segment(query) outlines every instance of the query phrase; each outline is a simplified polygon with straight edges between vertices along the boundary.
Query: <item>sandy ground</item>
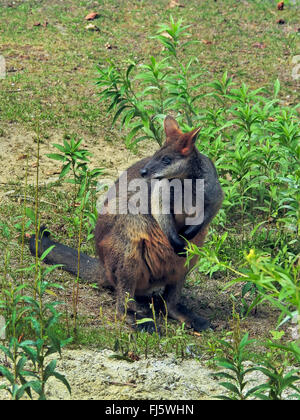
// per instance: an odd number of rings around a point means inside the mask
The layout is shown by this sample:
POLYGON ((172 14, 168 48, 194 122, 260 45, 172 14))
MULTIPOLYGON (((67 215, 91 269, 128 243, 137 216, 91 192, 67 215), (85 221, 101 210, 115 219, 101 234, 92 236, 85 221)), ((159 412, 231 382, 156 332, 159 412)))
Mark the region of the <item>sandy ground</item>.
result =
MULTIPOLYGON (((57 371, 65 375, 70 383, 72 391, 70 396, 66 387, 55 379, 51 378, 47 387, 47 398, 51 400, 63 399, 84 400, 118 400, 159 399, 164 400, 176 399, 180 400, 205 399, 210 399, 222 392, 221 388, 213 377, 213 371, 205 367, 195 360, 181 360, 171 356, 163 359, 153 358, 143 359, 130 363, 126 361, 112 359, 113 352, 108 350, 99 351, 84 349, 80 350, 63 350, 63 358, 57 363, 57 371)), ((8 394, 4 391, 0 391, 0 399, 8 399, 8 394)), ((0 377, 0 386, 2 381, 0 377)))
MULTIPOLYGON (((28 155, 28 184, 34 184, 36 176, 36 160, 37 151, 36 134, 14 126, 10 129, 6 129, 4 135, 0 137, 0 160, 2 163, 0 166, 0 186, 17 183, 24 183, 28 155)), ((104 168, 106 177, 116 179, 120 171, 124 170, 143 157, 153 154, 157 147, 155 143, 144 143, 143 147, 135 154, 128 150, 122 143, 114 144, 106 141, 102 139, 89 136, 84 136, 84 140, 81 147, 86 149, 94 155, 90 159, 91 163, 90 168, 104 168)), ((60 162, 52 160, 45 155, 49 153, 58 153, 57 149, 52 146, 54 143, 63 144, 63 133, 53 133, 40 141, 40 167, 39 176, 40 184, 48 184, 57 180, 61 167, 60 162)), ((1 187, 0 189, 0 199, 6 194, 1 187)))

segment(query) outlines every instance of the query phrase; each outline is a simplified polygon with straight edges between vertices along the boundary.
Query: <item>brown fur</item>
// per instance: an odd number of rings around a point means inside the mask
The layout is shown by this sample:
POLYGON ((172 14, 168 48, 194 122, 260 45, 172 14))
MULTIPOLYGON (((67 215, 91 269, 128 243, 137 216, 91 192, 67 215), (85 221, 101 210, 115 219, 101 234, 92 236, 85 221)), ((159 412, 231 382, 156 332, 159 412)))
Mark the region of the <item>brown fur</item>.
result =
MULTIPOLYGON (((161 228, 158 221, 150 214, 122 215, 99 214, 95 235, 97 252, 100 260, 104 266, 107 279, 115 287, 117 294, 117 309, 122 313, 126 292, 131 297, 138 295, 146 295, 162 285, 165 289, 164 297, 168 307, 168 311, 170 316, 198 329, 192 319, 194 315, 183 314, 178 311, 177 306, 187 271, 197 262, 195 257, 191 262, 190 267, 186 266, 185 259, 176 254, 168 238, 161 228)), ((176 122, 172 118, 168 117, 165 122, 165 127, 167 138, 166 143, 158 153, 165 154, 180 153, 186 160, 185 174, 180 174, 180 177, 184 176, 189 177, 193 160, 199 160, 198 153, 194 147, 194 142, 199 129, 184 134, 180 131, 176 122)), ((218 196, 218 201, 208 222, 203 225, 192 241, 199 247, 203 245, 210 221, 219 209, 222 199, 218 196)), ((138 162, 127 170, 127 181, 141 177, 140 173, 141 169, 150 165, 154 158, 147 158, 138 162)), ((183 215, 175 215, 175 227, 178 233, 183 227, 183 215)), ((131 304, 131 310, 137 311, 136 304, 131 304)), ((119 192, 119 179, 116 183, 117 192, 119 192)))
MULTIPOLYGON (((187 133, 181 132, 177 123, 172 117, 167 117, 165 121, 166 143, 151 157, 141 160, 127 170, 127 181, 143 177, 149 180, 154 178, 173 179, 204 179, 204 194, 205 218, 199 226, 185 226, 185 214, 173 214, 161 215, 151 213, 152 206, 151 183, 146 183, 149 187, 148 214, 111 214, 105 211, 99 214, 95 232, 96 250, 99 259, 92 258, 84 254, 80 254, 80 270, 77 274, 78 254, 76 250, 51 240, 49 233, 44 229, 40 231, 38 252, 40 256, 49 246, 56 245, 43 261, 49 264, 63 264, 65 270, 91 282, 98 281, 99 285, 112 285, 116 292, 116 311, 122 316, 125 310, 126 293, 130 298, 140 295, 150 295, 153 290, 164 287, 163 297, 167 306, 168 315, 199 331, 208 327, 208 322, 190 311, 186 311, 178 305, 187 272, 197 262, 194 257, 187 268, 185 256, 179 256, 186 244, 181 235, 200 247, 203 245, 210 223, 220 208, 223 196, 214 165, 206 156, 199 153, 194 145, 199 128, 187 133)), ((127 309, 140 318, 146 315, 132 299, 127 309)), ((35 255, 35 236, 30 239, 30 251, 35 255)), ((120 178, 114 184, 119 195, 120 178)), ((107 209, 109 203, 107 199, 103 207, 107 209)), ((193 185, 193 198, 196 193, 193 185)), ((150 331, 153 325, 149 324, 150 331)), ((130 199, 130 193, 126 199, 130 199)))

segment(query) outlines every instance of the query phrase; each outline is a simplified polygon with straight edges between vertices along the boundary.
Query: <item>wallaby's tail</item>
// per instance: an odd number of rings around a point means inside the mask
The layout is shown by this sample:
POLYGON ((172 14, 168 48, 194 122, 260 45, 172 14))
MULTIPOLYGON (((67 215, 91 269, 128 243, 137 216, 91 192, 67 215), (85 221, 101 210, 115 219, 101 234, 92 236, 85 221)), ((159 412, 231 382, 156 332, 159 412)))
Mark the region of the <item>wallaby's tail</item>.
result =
MULTIPOLYGON (((51 250, 43 261, 49 265, 62 264, 62 269, 76 276, 78 273, 78 251, 74 249, 59 243, 52 240, 48 231, 44 227, 39 230, 38 253, 39 258, 50 246, 56 246, 51 250)), ((97 282, 98 284, 103 286, 107 284, 105 277, 104 269, 98 259, 90 257, 83 253, 80 253, 79 276, 82 279, 92 283, 97 282)), ((33 234, 30 239, 29 245, 32 255, 36 256, 36 238, 33 234)))

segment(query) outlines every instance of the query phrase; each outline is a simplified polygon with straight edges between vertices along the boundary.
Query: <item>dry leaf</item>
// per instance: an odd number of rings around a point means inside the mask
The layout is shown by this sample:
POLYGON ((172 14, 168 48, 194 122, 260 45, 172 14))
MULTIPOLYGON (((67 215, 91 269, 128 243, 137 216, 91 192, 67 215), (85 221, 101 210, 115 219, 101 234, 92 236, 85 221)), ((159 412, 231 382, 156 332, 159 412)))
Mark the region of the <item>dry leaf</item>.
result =
POLYGON ((140 360, 139 356, 134 353, 131 351, 129 351, 127 355, 130 359, 134 361, 138 361, 140 360))
POLYGON ((169 39, 173 39, 171 35, 167 32, 163 32, 161 33, 159 34, 163 36, 164 36, 164 37, 169 39))
POLYGON ((85 20, 89 20, 87 21, 93 20, 99 17, 99 14, 97 12, 93 12, 89 14, 85 17, 85 20))
POLYGON ((91 23, 89 24, 84 28, 87 30, 98 32, 101 30, 95 25, 91 23))
POLYGON ((278 10, 283 10, 284 8, 284 2, 282 1, 280 2, 278 2, 277 7, 278 10))
POLYGON ((177 0, 171 0, 168 6, 168 8, 183 7, 181 8, 186 7, 177 0))
POLYGON ((21 155, 17 158, 18 162, 20 160, 26 159, 27 158, 27 154, 22 154, 24 155, 21 155))
POLYGON ((255 43, 252 45, 252 46, 256 48, 262 49, 266 48, 266 44, 259 42, 255 43))
POLYGON ((117 49, 117 47, 112 45, 111 44, 107 42, 105 45, 105 48, 109 50, 116 49, 117 49))

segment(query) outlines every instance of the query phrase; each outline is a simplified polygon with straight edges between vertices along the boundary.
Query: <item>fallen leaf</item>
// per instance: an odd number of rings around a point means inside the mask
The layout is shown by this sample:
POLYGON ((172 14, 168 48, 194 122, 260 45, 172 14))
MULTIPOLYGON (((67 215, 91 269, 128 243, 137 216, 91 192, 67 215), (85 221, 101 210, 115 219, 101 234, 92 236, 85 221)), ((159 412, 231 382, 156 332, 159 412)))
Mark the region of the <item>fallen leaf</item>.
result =
POLYGON ((129 351, 127 354, 127 355, 130 359, 134 361, 138 361, 140 360, 139 356, 134 353, 135 352, 129 351))
POLYGON ((161 33, 159 34, 163 36, 164 36, 164 37, 169 39, 173 39, 171 35, 167 32, 163 32, 161 33))
POLYGON ((284 8, 284 1, 280 1, 282 2, 278 2, 277 7, 278 10, 283 10, 284 8))
POLYGON ((97 12, 93 12, 89 14, 85 17, 85 20, 89 20, 87 21, 93 20, 99 17, 99 14, 97 12))
POLYGON ((28 158, 27 157, 27 154, 22 154, 24 155, 20 155, 17 159, 18 161, 24 159, 28 158))
POLYGON ((114 46, 107 42, 105 45, 105 48, 109 50, 116 49, 117 49, 117 46, 114 46))
POLYGON ((252 46, 256 48, 262 49, 266 48, 266 44, 259 42, 255 43, 252 45, 252 46))
POLYGON ((101 30, 95 25, 91 23, 89 24, 84 28, 87 30, 98 32, 101 30))
POLYGON ((181 8, 186 7, 177 0, 171 0, 168 6, 168 8, 183 7, 181 8))

